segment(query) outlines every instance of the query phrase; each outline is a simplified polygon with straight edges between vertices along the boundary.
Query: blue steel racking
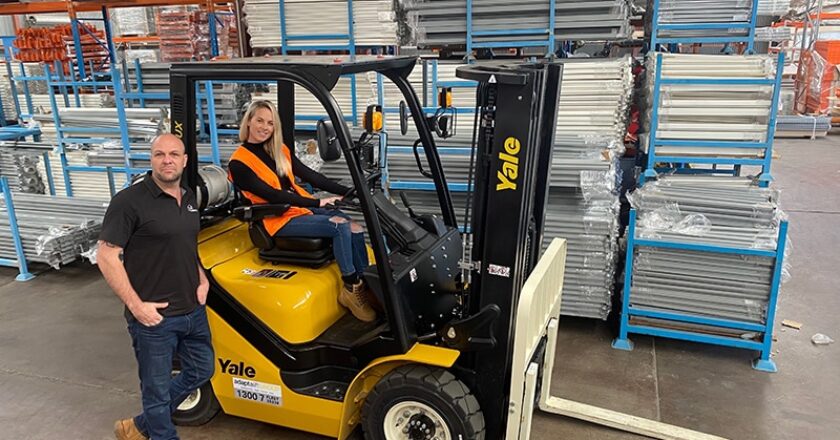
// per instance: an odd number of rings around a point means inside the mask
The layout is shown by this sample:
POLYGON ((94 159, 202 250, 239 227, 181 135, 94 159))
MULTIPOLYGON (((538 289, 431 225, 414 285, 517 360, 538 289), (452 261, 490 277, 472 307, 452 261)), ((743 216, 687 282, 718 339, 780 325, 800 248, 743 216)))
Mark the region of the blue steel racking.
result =
POLYGON ((554 55, 556 46, 555 36, 556 14, 556 0, 549 0, 548 23, 547 28, 516 29, 518 30, 497 30, 477 31, 473 30, 473 0, 466 0, 466 52, 468 60, 472 60, 471 53, 474 48, 484 48, 488 49, 514 47, 546 47, 546 56, 550 57, 554 55), (493 36, 534 36, 534 39, 525 41, 507 42, 474 42, 473 37, 491 37, 493 36), (543 40, 538 37, 546 35, 543 40))
POLYGON ((28 281, 35 277, 29 271, 22 244, 14 207, 13 196, 6 177, 0 178, 0 192, 2 192, 6 207, 6 211, 8 218, 10 231, 14 245, 16 255, 16 259, 8 259, 0 258, 0 266, 18 267, 19 275, 15 276, 17 281, 28 281))
MULTIPOLYGON (((478 84, 473 81, 460 80, 440 81, 438 77, 438 60, 423 60, 424 84, 427 83, 427 72, 431 71, 430 87, 428 91, 424 86, 424 92, 421 98, 424 105, 423 109, 427 116, 432 115, 438 110, 438 95, 437 91, 441 88, 475 88, 478 84)), ((387 156, 388 152, 413 154, 413 147, 408 145, 389 145, 387 134, 387 126, 383 125, 383 131, 386 135, 381 144, 384 171, 383 172, 383 183, 387 182, 386 189, 397 190, 409 190, 434 191, 434 183, 427 181, 416 180, 406 181, 390 181, 387 169, 387 156)), ((384 88, 382 75, 378 74, 377 78, 378 104, 382 106, 384 114, 399 114, 399 108, 384 106, 384 88)), ((447 147, 439 144, 439 154, 444 155, 456 155, 469 156, 473 150, 468 147, 447 147)), ((449 190, 455 192, 465 192, 469 190, 468 184, 448 182, 449 190)), ((453 111, 458 114, 475 114, 475 108, 454 108, 453 111)))
MULTIPOLYGON (((656 53, 656 68, 652 100, 653 104, 645 171, 640 177, 640 186, 647 180, 657 178, 656 163, 684 164, 709 164, 716 168, 719 165, 734 165, 734 173, 738 173, 742 165, 756 165, 762 168, 759 180, 762 187, 767 187, 772 180, 771 170, 772 150, 775 134, 780 92, 784 66, 784 53, 780 52, 778 56, 775 77, 766 79, 694 79, 690 78, 670 79, 662 79, 662 53, 656 53), (659 107, 662 87, 670 85, 694 85, 729 86, 748 85, 773 87, 772 99, 765 142, 728 141, 666 140, 658 138, 659 107), (734 158, 720 158, 688 156, 658 156, 655 149, 660 146, 679 147, 743 148, 758 149, 764 149, 763 159, 734 158)), ((690 169, 677 167, 676 172, 686 172, 690 169)))
POLYGON ((777 368, 774 361, 770 359, 776 307, 781 281, 788 226, 788 222, 784 220, 780 223, 776 250, 765 250, 681 243, 650 239, 636 239, 636 209, 630 211, 627 238, 627 249, 619 335, 612 343, 613 348, 631 351, 634 345, 628 338, 629 333, 642 334, 759 351, 760 355, 753 363, 753 369, 766 372, 776 372, 777 368), (635 309, 632 305, 631 289, 633 278, 634 251, 636 247, 650 247, 762 257, 774 259, 774 267, 764 325, 760 324, 670 312, 661 312, 635 309), (761 333, 761 342, 696 332, 663 328, 651 325, 630 324, 630 317, 638 317, 659 319, 673 322, 706 325, 721 328, 761 333))
POLYGON ((286 56, 290 50, 295 51, 303 51, 312 50, 317 51, 340 50, 347 50, 351 54, 355 54, 356 47, 354 25, 354 15, 353 0, 347 0, 348 21, 347 22, 347 33, 341 34, 311 34, 289 35, 286 28, 286 13, 285 0, 279 0, 280 29, 281 33, 281 53, 286 56), (309 45, 293 45, 289 43, 293 41, 312 41, 314 40, 333 40, 342 41, 346 40, 347 44, 309 45))
POLYGON ((759 0, 753 0, 749 23, 691 23, 669 24, 659 24, 660 0, 653 0, 653 14, 649 49, 657 51, 657 46, 663 44, 687 44, 702 43, 717 44, 746 43, 746 53, 752 53, 754 49, 759 0), (719 30, 723 32, 735 29, 744 29, 748 32, 746 36, 739 36, 735 35, 720 37, 659 37, 659 30, 686 31, 719 30))
MULTIPOLYGON (((10 90, 18 120, 21 120, 23 115, 21 109, 14 78, 11 60, 12 60, 16 49, 13 44, 15 36, 1 36, 0 40, 3 46, 5 65, 10 86, 10 90)), ((37 139, 40 134, 40 130, 36 128, 23 127, 18 124, 7 124, 6 116, 3 110, 2 100, 0 100, 0 126, 0 140, 16 140, 23 139, 30 136, 37 139)), ((28 84, 24 83, 24 88, 26 92, 27 104, 28 113, 32 114, 32 103, 29 99, 28 84)))

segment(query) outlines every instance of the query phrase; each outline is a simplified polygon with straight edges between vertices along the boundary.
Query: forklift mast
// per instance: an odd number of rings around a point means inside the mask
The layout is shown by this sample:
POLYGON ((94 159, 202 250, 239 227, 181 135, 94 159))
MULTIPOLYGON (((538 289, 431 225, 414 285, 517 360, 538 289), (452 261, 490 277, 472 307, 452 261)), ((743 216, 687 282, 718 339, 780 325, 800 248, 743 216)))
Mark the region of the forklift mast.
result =
POLYGON ((541 253, 551 160, 562 71, 562 65, 554 63, 466 66, 457 70, 457 77, 478 81, 477 97, 478 113, 475 181, 472 208, 473 261, 469 264, 472 282, 469 295, 469 313, 473 314, 490 304, 497 304, 501 311, 495 330, 496 345, 493 349, 463 355, 459 366, 464 368, 467 382, 481 403, 487 426, 486 438, 502 438, 508 412, 514 320, 519 294, 541 253))

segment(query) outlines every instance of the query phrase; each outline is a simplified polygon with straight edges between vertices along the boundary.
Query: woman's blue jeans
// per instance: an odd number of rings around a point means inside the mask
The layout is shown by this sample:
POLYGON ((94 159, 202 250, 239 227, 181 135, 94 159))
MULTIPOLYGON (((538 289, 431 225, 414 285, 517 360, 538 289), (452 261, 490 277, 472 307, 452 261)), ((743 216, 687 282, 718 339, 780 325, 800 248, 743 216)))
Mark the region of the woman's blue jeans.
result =
POLYGON ((334 255, 343 276, 351 276, 355 274, 362 276, 369 263, 367 251, 363 232, 352 234, 350 217, 341 211, 321 208, 309 208, 313 214, 293 218, 274 235, 280 237, 320 237, 332 239, 334 255), (337 216, 347 220, 341 224, 329 219, 337 216))

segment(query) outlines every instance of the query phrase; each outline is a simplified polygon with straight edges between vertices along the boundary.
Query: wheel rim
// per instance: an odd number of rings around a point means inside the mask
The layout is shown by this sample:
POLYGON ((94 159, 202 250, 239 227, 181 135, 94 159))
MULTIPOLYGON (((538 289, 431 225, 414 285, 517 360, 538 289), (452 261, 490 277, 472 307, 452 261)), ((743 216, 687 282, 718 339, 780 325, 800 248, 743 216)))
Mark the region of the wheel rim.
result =
POLYGON ((443 416, 436 410, 425 404, 414 401, 405 401, 396 404, 389 409, 383 420, 383 425, 385 437, 390 440, 452 440, 450 430, 443 416))
POLYGON ((197 406, 201 399, 201 390, 197 389, 189 394, 181 404, 177 408, 178 411, 189 411, 193 409, 197 406))

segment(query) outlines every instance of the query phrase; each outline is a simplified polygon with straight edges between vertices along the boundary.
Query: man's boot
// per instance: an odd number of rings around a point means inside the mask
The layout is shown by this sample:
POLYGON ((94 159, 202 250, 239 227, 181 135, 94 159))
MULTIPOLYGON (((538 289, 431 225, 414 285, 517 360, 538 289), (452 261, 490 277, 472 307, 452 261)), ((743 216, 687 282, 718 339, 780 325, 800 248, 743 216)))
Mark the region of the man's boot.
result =
POLYGON ((373 322, 376 318, 376 313, 368 302, 366 289, 363 282, 360 281, 352 285, 344 284, 338 298, 340 304, 349 309, 354 316, 358 319, 365 322, 373 322))
POLYGON ((128 419, 125 419, 116 421, 114 427, 114 433, 117 440, 148 440, 148 437, 142 434, 136 426, 133 417, 128 419))

